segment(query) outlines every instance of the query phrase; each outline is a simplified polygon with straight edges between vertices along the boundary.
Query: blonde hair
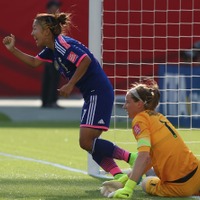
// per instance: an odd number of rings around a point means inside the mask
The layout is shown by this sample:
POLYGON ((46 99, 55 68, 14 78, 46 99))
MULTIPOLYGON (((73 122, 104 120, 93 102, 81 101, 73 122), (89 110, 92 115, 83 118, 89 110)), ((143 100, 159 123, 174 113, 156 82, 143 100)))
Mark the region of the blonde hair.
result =
POLYGON ((60 13, 58 12, 54 14, 42 13, 36 15, 35 20, 41 25, 43 29, 49 28, 54 36, 57 36, 62 33, 63 34, 65 34, 69 32, 71 25, 71 14, 69 13, 60 13))
POLYGON ((160 99, 160 93, 159 88, 157 82, 152 79, 144 79, 143 81, 132 84, 132 88, 127 92, 130 94, 131 94, 132 99, 137 102, 138 101, 142 101, 144 104, 144 108, 147 110, 155 110, 159 103, 160 99))

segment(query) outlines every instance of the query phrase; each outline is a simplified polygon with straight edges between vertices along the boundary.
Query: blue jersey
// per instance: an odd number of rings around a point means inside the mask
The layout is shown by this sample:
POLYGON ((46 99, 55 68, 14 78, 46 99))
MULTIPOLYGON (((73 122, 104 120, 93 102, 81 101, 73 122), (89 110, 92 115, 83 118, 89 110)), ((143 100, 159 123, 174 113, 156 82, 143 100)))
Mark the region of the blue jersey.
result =
POLYGON ((48 48, 43 49, 37 56, 40 59, 44 61, 51 61, 59 72, 61 73, 61 75, 68 79, 70 79, 73 75, 75 73, 76 69, 86 55, 91 59, 91 62, 86 72, 80 80, 76 83, 76 87, 78 87, 83 95, 84 98, 85 96, 90 91, 99 88, 103 89, 107 87, 112 88, 111 84, 106 75, 102 69, 99 63, 93 55, 88 49, 87 47, 78 41, 72 38, 63 35, 59 35, 55 40, 55 49, 54 51, 48 48))
POLYGON ((105 130, 108 130, 110 119, 112 112, 113 103, 114 99, 114 95, 113 88, 109 80, 101 67, 99 63, 93 55, 88 49, 88 48, 75 39, 66 36, 60 35, 55 39, 55 47, 54 51, 48 48, 43 49, 37 56, 40 60, 53 62, 56 68, 65 78, 70 79, 74 74, 76 70, 79 66, 83 59, 87 56, 92 60, 87 70, 80 80, 76 83, 76 87, 80 89, 84 99, 84 104, 82 108, 81 119, 81 127, 87 127, 105 130))

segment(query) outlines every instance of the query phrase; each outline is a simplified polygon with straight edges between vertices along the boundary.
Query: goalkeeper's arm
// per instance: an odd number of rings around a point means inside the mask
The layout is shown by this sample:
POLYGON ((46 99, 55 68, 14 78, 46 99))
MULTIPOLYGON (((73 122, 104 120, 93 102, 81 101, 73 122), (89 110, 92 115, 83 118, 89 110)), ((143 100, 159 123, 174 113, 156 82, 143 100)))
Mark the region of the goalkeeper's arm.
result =
POLYGON ((144 175, 146 171, 149 167, 151 163, 151 159, 149 153, 150 152, 144 151, 140 152, 139 152, 133 168, 130 174, 129 175, 129 179, 130 179, 136 182, 136 183, 140 181, 141 177, 144 175))

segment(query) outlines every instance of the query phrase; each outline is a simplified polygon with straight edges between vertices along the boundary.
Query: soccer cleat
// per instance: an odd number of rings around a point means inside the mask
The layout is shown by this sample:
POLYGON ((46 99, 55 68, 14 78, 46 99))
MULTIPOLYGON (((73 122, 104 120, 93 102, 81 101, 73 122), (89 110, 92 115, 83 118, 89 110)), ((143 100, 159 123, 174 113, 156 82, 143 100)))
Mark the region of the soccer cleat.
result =
POLYGON ((128 162, 131 168, 133 168, 135 161, 138 155, 138 152, 134 153, 130 153, 128 162))

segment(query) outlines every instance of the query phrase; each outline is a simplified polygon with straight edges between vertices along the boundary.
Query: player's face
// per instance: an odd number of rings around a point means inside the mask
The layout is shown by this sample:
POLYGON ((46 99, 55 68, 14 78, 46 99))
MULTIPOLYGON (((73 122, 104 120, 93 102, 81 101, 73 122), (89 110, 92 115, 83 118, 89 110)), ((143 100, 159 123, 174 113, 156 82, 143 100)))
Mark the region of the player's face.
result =
POLYGON ((35 20, 34 20, 32 29, 32 33, 31 34, 35 40, 37 46, 42 47, 46 46, 45 43, 45 36, 44 31, 41 25, 35 20))
POLYGON ((123 107, 126 110, 129 117, 129 118, 133 119, 138 113, 142 111, 141 108, 142 108, 141 105, 142 102, 140 101, 136 102, 132 99, 131 94, 127 93, 126 97, 125 98, 125 103, 123 107))

